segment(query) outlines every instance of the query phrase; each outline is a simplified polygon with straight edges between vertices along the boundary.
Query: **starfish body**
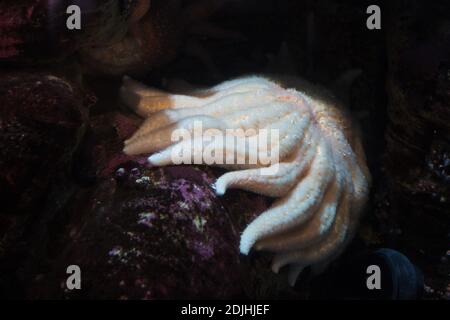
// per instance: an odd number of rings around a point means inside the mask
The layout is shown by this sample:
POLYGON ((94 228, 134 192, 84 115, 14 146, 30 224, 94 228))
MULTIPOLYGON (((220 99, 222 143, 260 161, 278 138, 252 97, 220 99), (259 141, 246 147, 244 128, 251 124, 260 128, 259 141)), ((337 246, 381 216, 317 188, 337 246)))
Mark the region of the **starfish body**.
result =
MULTIPOLYGON (((276 129, 279 133, 277 146, 279 155, 277 163, 235 164, 217 164, 230 170, 216 180, 215 187, 216 193, 221 195, 232 187, 278 198, 271 207, 251 222, 241 234, 240 252, 247 255, 252 248, 274 252, 272 268, 275 273, 286 264, 290 266, 289 281, 293 286, 299 274, 305 267, 324 265, 333 259, 341 252, 352 237, 358 224, 360 214, 367 198, 370 182, 370 177, 358 131, 350 118, 332 95, 297 78, 286 78, 280 81, 258 76, 251 76, 225 82, 209 89, 195 91, 188 94, 170 94, 160 90, 147 87, 129 78, 124 78, 121 95, 123 101, 146 120, 133 136, 125 142, 124 152, 128 154, 151 154, 147 161, 156 166, 173 164, 173 150, 188 142, 172 142, 171 135, 177 128, 195 132, 193 123, 198 120, 206 127, 225 132, 229 128, 247 130, 276 129), (273 174, 263 175, 259 169, 275 167, 273 174)), ((225 145, 221 151, 240 154, 245 158, 257 155, 238 144, 234 146, 225 145)), ((195 141, 188 141, 194 154, 200 152, 195 141)), ((208 143, 203 137, 197 138, 201 142, 208 143)), ((238 140, 249 137, 235 136, 238 140)))

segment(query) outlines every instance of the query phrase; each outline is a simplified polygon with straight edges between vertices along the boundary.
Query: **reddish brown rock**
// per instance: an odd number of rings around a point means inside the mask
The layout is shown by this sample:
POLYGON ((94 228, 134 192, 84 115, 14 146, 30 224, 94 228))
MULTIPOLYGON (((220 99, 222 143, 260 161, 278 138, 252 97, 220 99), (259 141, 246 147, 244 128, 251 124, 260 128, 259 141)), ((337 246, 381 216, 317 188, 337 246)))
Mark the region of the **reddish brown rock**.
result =
POLYGON ((216 196, 212 187, 216 174, 213 170, 196 166, 183 166, 159 168, 151 168, 146 165, 145 158, 125 157, 121 151, 123 139, 131 134, 139 123, 135 117, 115 112, 93 118, 84 149, 78 156, 80 161, 86 157, 86 161, 78 169, 83 172, 90 171, 96 178, 91 187, 80 189, 47 224, 47 231, 40 246, 42 254, 33 269, 33 276, 27 294, 28 298, 68 298, 129 299, 218 298, 244 297, 255 293, 264 281, 259 278, 241 261, 238 247, 241 231, 254 216, 267 208, 268 202, 260 196, 231 193, 226 199, 216 196), (82 273, 82 290, 69 291, 66 287, 66 268, 72 264, 80 266, 82 273))
POLYGON ((2 202, 3 213, 9 212, 10 207, 15 213, 35 207, 35 202, 44 192, 62 157, 74 149, 79 130, 86 119, 86 110, 82 94, 68 82, 61 78, 45 73, 12 73, 3 75, 0 79, 0 98, 2 102, 0 106, 0 189, 1 197, 7 200, 2 202))
POLYGON ((19 266, 31 250, 30 242, 34 232, 32 225, 41 218, 45 202, 51 197, 48 193, 55 181, 68 178, 71 164, 70 157, 76 145, 86 118, 86 108, 83 96, 76 88, 63 79, 47 73, 15 73, 3 74, 0 78, 0 196, 2 200, 0 212, 0 294, 12 297, 19 287, 14 282, 18 276, 19 266))
POLYGON ((105 43, 126 32, 127 20, 136 1, 101 0, 80 0, 70 1, 60 0, 56 1, 38 0, 2 0, 0 4, 0 62, 13 63, 17 66, 40 64, 52 64, 59 62, 72 55, 81 47, 85 47, 95 43, 105 43), (66 12, 69 5, 79 5, 81 12, 81 29, 69 29, 66 24, 70 15, 66 12))
POLYGON ((61 1, 50 2, 41 0, 8 0, 0 2, 0 61, 4 61, 20 63, 34 63, 38 61, 43 61, 54 58, 59 58, 69 55, 73 50, 74 46, 71 38, 65 25, 64 13, 65 9, 62 5, 61 1))
POLYGON ((426 284, 434 289, 430 297, 443 297, 448 283, 448 273, 450 269, 448 258, 450 221, 449 216, 450 186, 450 22, 448 14, 448 3, 444 1, 435 1, 429 4, 418 0, 404 5, 399 2, 389 2, 387 42, 389 62, 389 71, 387 79, 387 88, 389 96, 388 113, 389 120, 386 135, 386 150, 384 160, 385 183, 378 187, 377 198, 378 207, 376 212, 385 241, 391 246, 401 250, 424 270, 426 284))
POLYGON ((38 293, 32 291, 31 298, 50 298, 146 299, 189 298, 228 298, 242 294, 238 249, 239 234, 234 228, 228 213, 214 194, 205 173, 193 167, 181 168, 150 169, 135 162, 127 162, 118 167, 115 174, 98 185, 90 196, 75 199, 68 214, 72 218, 64 227, 58 228, 56 241, 51 241, 51 251, 56 259, 51 272, 41 277, 35 283, 38 293), (72 292, 66 289, 66 267, 72 264, 79 265, 82 271, 83 288, 72 292))

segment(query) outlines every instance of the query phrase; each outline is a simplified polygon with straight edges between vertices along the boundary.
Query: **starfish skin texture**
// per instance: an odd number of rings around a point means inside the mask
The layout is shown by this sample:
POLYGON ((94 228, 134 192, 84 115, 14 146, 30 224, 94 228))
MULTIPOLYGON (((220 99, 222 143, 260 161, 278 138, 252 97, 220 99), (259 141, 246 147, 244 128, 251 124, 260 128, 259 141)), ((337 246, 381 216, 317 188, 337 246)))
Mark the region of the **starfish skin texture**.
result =
MULTIPOLYGON (((171 136, 173 130, 183 128, 192 132, 194 121, 201 121, 205 127, 223 131, 228 128, 257 129, 275 128, 279 130, 279 162, 268 166, 279 165, 272 175, 262 175, 260 169, 265 165, 258 163, 253 165, 221 164, 229 171, 217 179, 215 186, 216 193, 221 196, 230 188, 241 189, 277 198, 271 207, 256 218, 248 225, 241 235, 240 252, 246 255, 253 249, 273 252, 272 270, 278 274, 281 267, 289 265, 288 281, 293 286, 299 274, 306 267, 320 268, 325 266, 342 252, 355 233, 363 207, 368 196, 371 179, 357 128, 333 95, 298 78, 283 78, 250 76, 225 82, 209 89, 193 91, 187 94, 172 94, 146 86, 127 77, 124 78, 120 93, 123 102, 146 120, 130 139, 125 142, 124 152, 129 155, 151 154, 148 160, 153 166, 173 165, 171 154, 174 147, 185 142, 172 143, 171 136)), ((234 147, 225 146, 234 149, 225 151, 246 153, 250 152, 234 147)))

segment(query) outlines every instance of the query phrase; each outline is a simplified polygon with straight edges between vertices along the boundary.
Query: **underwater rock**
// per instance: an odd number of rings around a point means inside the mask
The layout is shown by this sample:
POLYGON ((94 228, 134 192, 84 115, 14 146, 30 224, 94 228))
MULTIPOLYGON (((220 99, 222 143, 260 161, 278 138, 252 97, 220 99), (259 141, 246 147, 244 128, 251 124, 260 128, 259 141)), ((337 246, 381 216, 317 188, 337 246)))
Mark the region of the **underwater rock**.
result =
POLYGON ((143 0, 138 0, 128 7, 131 15, 122 29, 122 34, 116 37, 105 37, 103 41, 92 42, 82 48, 81 53, 81 60, 83 64, 90 73, 117 75, 129 73, 142 73, 165 63, 174 58, 181 42, 180 35, 182 28, 180 21, 183 17, 179 1, 151 1, 151 5, 142 7, 140 3, 147 2, 143 0))
POLYGON ((0 214, 0 238, 2 239, 0 247, 0 296, 4 288, 4 280, 10 282, 12 277, 9 271, 15 272, 16 264, 28 250, 27 240, 31 233, 30 224, 40 216, 49 187, 58 177, 66 174, 70 165, 70 154, 75 147, 85 119, 86 109, 83 95, 74 87, 66 81, 51 74, 37 72, 33 74, 27 73, 4 73, 0 79, 0 195, 2 200, 0 214))
POLYGON ((80 51, 81 61, 88 73, 108 75, 144 75, 150 71, 154 72, 175 59, 180 53, 195 58, 210 72, 217 72, 209 52, 201 45, 204 39, 223 39, 242 42, 243 38, 239 32, 228 30, 211 23, 208 19, 225 9, 233 1, 220 1, 198 0, 187 1, 169 0, 135 0, 121 2, 130 4, 123 7, 125 19, 118 20, 123 24, 117 28, 121 33, 116 37, 104 37, 98 41, 92 41, 83 46, 80 51))
POLYGON ((134 1, 123 2, 128 5, 122 5, 122 1, 114 0, 101 1, 97 0, 56 1, 34 0, 2 0, 0 4, 0 61, 6 61, 11 63, 31 65, 37 63, 51 63, 62 60, 71 55, 81 47, 94 43, 100 43, 114 39, 126 31, 127 19, 134 1), (67 22, 70 15, 66 11, 69 5, 79 5, 81 12, 81 29, 68 30, 67 22))
POLYGON ((11 73, 2 75, 0 82, 0 98, 2 102, 0 106, 0 192, 2 199, 2 213, 8 213, 14 206, 14 212, 26 212, 32 208, 45 190, 48 183, 62 157, 74 149, 76 142, 78 131, 86 119, 86 111, 84 97, 77 89, 63 79, 47 73, 11 73))
POLYGON ((387 88, 389 97, 388 112, 389 121, 386 133, 386 150, 384 160, 384 173, 385 182, 378 188, 377 195, 379 206, 376 213, 380 221, 381 230, 388 244, 394 247, 402 249, 409 257, 423 268, 427 285, 433 287, 435 292, 446 292, 450 267, 446 258, 449 242, 450 221, 449 216, 450 186, 450 39, 450 19, 446 13, 448 4, 445 0, 426 4, 419 1, 412 1, 407 4, 389 3, 389 29, 387 33, 387 40, 389 67, 387 88))
MULTIPOLYGON (((122 152, 122 141, 132 134, 141 121, 136 116, 116 112, 93 117, 83 146, 76 158, 79 165, 76 170, 80 176, 89 172, 90 179, 83 178, 87 185, 75 194, 48 224, 43 253, 33 272, 32 285, 25 295, 30 298, 46 298, 151 299, 196 298, 228 298, 245 296, 249 287, 249 267, 240 261, 239 246, 240 231, 254 216, 267 209, 268 203, 264 197, 242 193, 232 193, 226 198, 217 197, 212 187, 216 175, 213 170, 197 166, 189 166, 154 168, 148 167, 144 158, 124 156, 122 152), (66 286, 67 275, 66 270, 69 265, 79 265, 82 275, 81 290, 68 290, 66 286)), ((261 278, 255 276, 252 281, 258 281, 255 291, 261 287, 261 278)))
POLYGON ((65 9, 60 1, 24 0, 7 0, 0 3, 0 28, 1 32, 0 43, 0 61, 4 61, 24 63, 32 63, 38 61, 65 56, 73 52, 74 43, 72 42, 65 26, 65 9))
POLYGON ((2 200, 2 214, 11 214, 26 213, 35 208, 45 191, 62 157, 74 148, 78 131, 86 117, 82 98, 76 90, 69 83, 62 79, 47 73, 11 73, 3 75, 0 81, 0 98, 2 102, 0 106, 0 196, 2 200))
POLYGON ((88 298, 113 299, 218 298, 232 297, 241 294, 238 248, 239 236, 227 212, 215 196, 206 173, 194 167, 157 169, 147 167, 135 161, 129 161, 120 165, 114 173, 95 187, 89 194, 81 194, 72 201, 67 212, 63 216, 70 219, 54 229, 50 259, 56 261, 47 275, 37 275, 34 289, 28 294, 34 298, 88 298), (70 291, 66 286, 66 268, 70 265, 79 265, 82 273, 82 289, 70 291))

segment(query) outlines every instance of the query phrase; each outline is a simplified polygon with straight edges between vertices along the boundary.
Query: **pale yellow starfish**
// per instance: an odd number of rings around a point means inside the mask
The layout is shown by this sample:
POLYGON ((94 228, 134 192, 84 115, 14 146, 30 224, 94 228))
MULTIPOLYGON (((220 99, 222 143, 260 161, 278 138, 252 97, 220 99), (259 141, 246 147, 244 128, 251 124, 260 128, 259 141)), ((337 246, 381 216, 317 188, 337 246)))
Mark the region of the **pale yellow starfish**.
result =
MULTIPOLYGON (((201 122, 204 128, 212 128, 224 133, 228 129, 254 130, 275 129, 279 132, 277 143, 268 147, 266 151, 278 150, 278 162, 269 164, 265 163, 240 164, 206 163, 212 165, 219 165, 231 170, 216 181, 216 192, 221 195, 229 188, 238 188, 277 198, 271 208, 253 220, 241 234, 240 252, 247 255, 252 248, 274 252, 272 270, 277 273, 282 266, 290 265, 289 282, 294 284, 298 275, 305 267, 326 264, 339 254, 352 237, 358 224, 359 216, 369 191, 370 177, 359 135, 352 122, 332 95, 299 79, 289 78, 278 81, 258 76, 251 76, 222 83, 210 89, 196 91, 189 94, 170 94, 160 90, 147 87, 125 76, 121 92, 122 101, 138 113, 147 119, 132 137, 125 142, 124 152, 130 155, 148 153, 150 163, 159 166, 173 164, 174 149, 188 145, 195 155, 202 152, 195 140, 209 144, 203 136, 174 144, 172 134, 178 129, 183 129, 192 134, 195 130, 194 122, 201 122), (261 174, 261 168, 275 168, 271 174, 261 174)), ((261 150, 249 150, 244 142, 236 145, 222 145, 223 153, 241 154, 246 159, 258 155, 261 150)), ((235 135, 235 139, 245 139, 249 137, 235 135)))

